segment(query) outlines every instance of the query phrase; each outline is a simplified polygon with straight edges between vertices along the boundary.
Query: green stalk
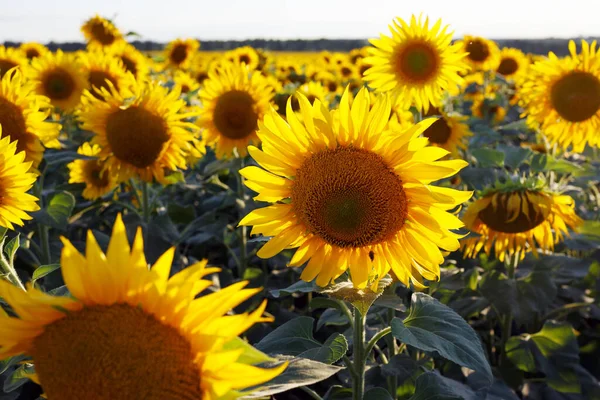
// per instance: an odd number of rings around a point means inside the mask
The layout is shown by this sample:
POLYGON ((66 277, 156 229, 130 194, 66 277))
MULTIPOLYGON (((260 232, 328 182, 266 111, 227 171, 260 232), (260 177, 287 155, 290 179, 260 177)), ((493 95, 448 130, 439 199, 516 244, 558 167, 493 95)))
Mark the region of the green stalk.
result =
MULTIPOLYGON (((512 324, 513 320, 513 315, 510 311, 503 319, 502 325, 501 348, 499 364, 504 366, 507 362, 506 344, 510 337, 512 324)), ((505 265, 507 272, 507 278, 514 281, 516 269, 519 259, 517 254, 514 253, 512 261, 510 257, 505 258, 505 265)))
POLYGON ((146 181, 142 181, 142 206, 143 218, 146 223, 150 222, 150 212, 149 199, 149 195, 148 190, 149 192, 148 184, 146 181))
MULTIPOLYGON (((242 226, 237 228, 238 242, 240 249, 240 254, 238 268, 238 274, 240 279, 242 280, 246 269, 248 260, 247 243, 247 226, 242 226)), ((239 171, 244 167, 244 161, 241 157, 239 158, 240 164, 238 171, 236 171, 237 189, 237 196, 241 203, 238 206, 241 215, 245 210, 245 195, 243 179, 239 171)), ((244 216, 240 215, 240 219, 244 216)))
POLYGON ((365 363, 367 355, 365 351, 366 350, 365 343, 365 331, 366 315, 362 315, 359 310, 355 308, 354 311, 353 347, 354 371, 356 375, 353 379, 352 386, 353 391, 352 400, 364 400, 365 382, 365 363))

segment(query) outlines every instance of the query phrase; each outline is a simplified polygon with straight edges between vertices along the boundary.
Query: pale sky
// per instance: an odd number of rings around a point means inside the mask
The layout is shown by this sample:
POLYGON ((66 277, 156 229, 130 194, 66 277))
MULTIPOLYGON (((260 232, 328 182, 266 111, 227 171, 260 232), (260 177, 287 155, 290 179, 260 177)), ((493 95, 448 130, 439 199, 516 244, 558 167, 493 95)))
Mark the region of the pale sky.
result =
POLYGON ((0 0, 0 42, 7 41, 82 41, 83 37, 79 30, 81 23, 95 13, 111 18, 123 32, 134 31, 142 35, 142 40, 165 42, 178 37, 192 37, 200 39, 241 39, 264 38, 270 39, 359 38, 370 38, 387 31, 387 26, 394 17, 410 18, 411 14, 423 13, 435 19, 440 18, 455 31, 455 38, 467 34, 475 34, 491 38, 526 38, 600 36, 600 0, 409 0, 165 0, 0 0))

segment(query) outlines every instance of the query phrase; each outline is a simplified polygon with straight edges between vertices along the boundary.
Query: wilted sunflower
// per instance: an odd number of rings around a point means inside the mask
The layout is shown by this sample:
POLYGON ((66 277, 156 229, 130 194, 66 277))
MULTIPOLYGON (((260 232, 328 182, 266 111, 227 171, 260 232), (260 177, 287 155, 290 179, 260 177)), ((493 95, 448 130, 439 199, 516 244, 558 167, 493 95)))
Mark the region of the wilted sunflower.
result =
POLYGON ((19 47, 20 51, 24 54, 27 59, 33 59, 47 54, 50 52, 47 47, 39 43, 35 42, 31 42, 27 43, 24 43, 19 47))
POLYGON ((434 146, 442 148, 448 151, 452 157, 459 157, 459 150, 466 150, 468 138, 473 135, 465 121, 469 118, 456 113, 447 113, 442 110, 441 117, 434 122, 423 132, 423 136, 428 138, 430 144, 434 146))
POLYGON ((243 64, 247 65, 250 70, 254 70, 258 68, 259 64, 259 56, 257 52, 253 47, 249 46, 243 46, 226 52, 223 54, 223 58, 233 63, 243 64))
POLYGON ((133 83, 133 75, 125 71, 125 68, 121 60, 113 54, 101 51, 89 51, 85 52, 80 52, 78 56, 88 77, 88 89, 97 99, 102 99, 101 88, 109 90, 109 82, 116 90, 121 91, 127 90, 133 83))
POLYGON ((297 248, 289 266, 300 266, 308 261, 300 278, 324 286, 349 269, 355 287, 363 288, 371 282, 375 284, 391 270, 402 283, 423 287, 423 279, 436 280, 439 276, 439 266, 444 260, 440 248, 450 251, 458 249, 460 236, 450 231, 464 226, 459 219, 447 211, 469 199, 472 193, 429 185, 434 181, 453 175, 468 164, 463 160, 435 161, 449 154, 444 149, 427 146, 427 139, 420 136, 434 120, 423 121, 404 133, 384 131, 391 111, 390 99, 382 94, 371 108, 368 90, 362 89, 352 104, 347 89, 341 98, 339 111, 330 112, 317 99, 312 106, 302 94, 298 94, 302 122, 287 103, 287 122, 272 109, 259 125, 258 135, 262 142, 262 151, 250 145, 249 153, 264 169, 253 166, 241 170, 248 187, 259 193, 254 199, 277 204, 253 211, 240 221, 240 225, 253 225, 252 233, 273 236, 258 252, 259 257, 268 258, 287 248, 297 248))
POLYGON ((500 60, 500 52, 495 42, 484 38, 465 35, 462 40, 457 42, 464 52, 468 53, 468 55, 465 59, 474 71, 495 71, 498 67, 500 60))
POLYGON ((17 141, 17 152, 25 151, 26 160, 33 162, 33 167, 37 167, 43 158, 44 146, 52 148, 60 148, 60 143, 57 139, 61 129, 61 124, 45 121, 50 111, 51 106, 48 98, 35 93, 33 84, 25 81, 24 77, 17 68, 4 75, 0 83, 0 123, 3 127, 2 137, 10 137, 10 141, 17 141))
POLYGON ((170 91, 156 82, 146 83, 137 82, 131 89, 131 93, 119 91, 110 85, 109 90, 102 89, 102 101, 86 90, 82 99, 82 109, 78 112, 83 128, 96 134, 93 143, 99 144, 102 149, 99 155, 101 159, 106 159, 108 169, 122 180, 137 176, 150 183, 154 178, 160 182, 164 182, 165 170, 170 171, 186 168, 185 158, 195 139, 192 131, 197 130, 195 125, 183 120, 197 114, 180 112, 186 103, 179 99, 180 93, 177 89, 170 91))
MULTIPOLYGON (((85 183, 85 188, 82 193, 84 198, 92 200, 99 198, 112 191, 117 186, 118 181, 105 166, 105 161, 96 159, 89 160, 75 160, 67 165, 69 172, 69 183, 85 183)), ((91 157, 98 157, 102 149, 98 145, 85 142, 77 151, 78 154, 91 157)))
POLYGON ((500 53, 500 61, 496 70, 497 73, 508 79, 514 80, 525 74, 529 65, 529 60, 521 50, 514 48, 503 48, 500 53))
POLYGON ((138 81, 144 80, 147 76, 149 72, 148 59, 132 45, 124 41, 121 41, 110 47, 109 52, 121 60, 122 66, 126 72, 130 72, 138 81))
POLYGON ((165 55, 165 63, 167 67, 180 68, 187 68, 194 57, 196 52, 200 46, 200 43, 194 39, 177 39, 170 42, 166 47, 164 51, 165 55))
MULTIPOLYGON (((38 198, 26 193, 33 185, 36 180, 36 175, 29 171, 31 166, 31 162, 25 162, 25 152, 16 153, 17 149, 17 141, 11 142, 9 136, 4 136, 0 141, 0 172, 0 226, 13 230, 13 224, 23 226, 23 220, 28 220, 33 219, 26 213, 40 210, 37 204, 38 198)), ((0 136, 2 133, 2 126, 0 123, 0 136)))
POLYGON ((68 112, 73 110, 79 103, 83 91, 88 85, 87 75, 84 71, 80 62, 73 54, 66 54, 59 50, 55 53, 50 53, 32 60, 31 67, 27 69, 28 79, 34 83, 37 93, 48 97, 53 106, 61 110, 68 112))
POLYGON ((81 30, 88 42, 88 45, 92 47, 101 47, 110 46, 124 39, 121 33, 112 22, 96 14, 95 16, 86 21, 81 27, 81 30))
POLYGON ((33 359, 37 379, 49 400, 65 400, 91 398, 118 399, 178 400, 235 398, 238 390, 268 381, 282 372, 286 364, 267 370, 253 366, 246 355, 251 352, 264 361, 270 359, 237 337, 255 323, 273 320, 262 316, 266 301, 251 313, 224 315, 262 289, 244 289, 248 282, 239 282, 221 290, 196 298, 198 294, 210 287, 213 281, 200 279, 219 270, 206 267, 206 260, 191 266, 169 278, 174 252, 174 247, 162 255, 149 270, 145 257, 142 231, 139 227, 131 249, 122 220, 119 215, 115 222, 107 253, 103 253, 92 233, 88 231, 85 257, 65 238, 61 258, 63 279, 73 297, 56 297, 43 293, 29 284, 26 292, 5 281, 0 281, 0 295, 12 308, 19 317, 0 313, 3 329, 0 333, 0 356, 27 355, 33 359))
POLYGON ((582 222, 575 212, 573 199, 567 195, 556 194, 544 188, 528 187, 524 185, 512 185, 507 187, 496 187, 486 191, 474 202, 467 209, 463 217, 466 228, 481 236, 464 239, 461 244, 466 257, 474 257, 483 249, 488 256, 493 249, 496 257, 502 262, 508 256, 522 260, 529 251, 537 255, 537 247, 543 251, 553 250, 554 245, 562 241, 563 236, 568 234, 568 229, 576 229, 582 222))
POLYGON ((19 50, 15 48, 10 48, 0 45, 0 79, 11 69, 15 67, 22 66, 26 65, 28 61, 26 57, 19 50))
POLYGON ((600 55, 597 54, 595 41, 591 47, 586 41, 582 41, 582 52, 578 56, 575 42, 569 41, 570 56, 560 60, 553 52, 549 54, 548 58, 537 62, 531 67, 520 88, 519 95, 523 102, 528 122, 534 126, 539 126, 540 130, 548 137, 552 144, 556 143, 565 150, 572 146, 574 152, 582 152, 587 144, 596 147, 600 147, 600 136, 598 132, 600 128, 600 55))
POLYGON ((271 88, 262 74, 250 71, 247 66, 225 62, 209 72, 209 79, 204 82, 204 89, 199 93, 203 106, 198 124, 204 129, 203 136, 208 145, 214 145, 218 157, 230 156, 235 148, 241 156, 246 154, 246 148, 250 142, 257 142, 256 130, 259 122, 268 108, 273 95, 271 88))
POLYGON ((417 109, 426 111, 430 103, 438 107, 444 90, 461 83, 462 79, 458 74, 465 72, 467 67, 464 61, 466 54, 458 44, 451 44, 452 32, 447 33, 448 26, 442 27, 440 19, 430 29, 428 17, 424 22, 413 15, 409 25, 403 20, 399 18, 393 21, 394 27, 390 26, 391 37, 382 34, 379 39, 370 39, 371 44, 376 47, 368 49, 370 56, 364 59, 365 63, 372 65, 364 74, 364 80, 379 92, 392 92, 393 98, 402 103, 402 107, 408 109, 412 103, 417 109))

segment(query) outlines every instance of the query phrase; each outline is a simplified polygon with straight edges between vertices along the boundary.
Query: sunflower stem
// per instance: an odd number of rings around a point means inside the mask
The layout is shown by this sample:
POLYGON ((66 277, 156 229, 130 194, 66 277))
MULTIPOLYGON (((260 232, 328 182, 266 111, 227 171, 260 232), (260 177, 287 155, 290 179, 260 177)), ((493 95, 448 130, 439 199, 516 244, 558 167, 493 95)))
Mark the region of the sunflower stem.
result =
MULTIPOLYGON (((502 366, 506 365, 507 361, 506 345, 511 335, 511 331, 513 319, 512 311, 504 316, 502 326, 501 347, 499 364, 502 366)), ((505 267, 507 272, 507 276, 509 280, 513 280, 515 277, 516 268, 519 260, 518 254, 514 254, 512 260, 510 256, 505 258, 505 267)))
MULTIPOLYGON (((247 249, 247 226, 242 226, 237 228, 238 242, 240 250, 240 254, 238 266, 238 274, 240 279, 243 279, 247 265, 248 254, 247 249)), ((235 174, 237 182, 237 196, 239 201, 238 203, 240 214, 240 220, 245 211, 245 195, 243 179, 239 171, 244 167, 244 160, 241 156, 238 161, 240 162, 238 171, 235 174)))
POLYGON ((363 400, 365 388, 365 364, 367 355, 365 344, 365 334, 366 312, 363 316, 360 311, 355 307, 354 312, 353 346, 353 358, 355 375, 353 378, 353 393, 352 400, 363 400))
MULTIPOLYGON (((38 223, 38 232, 40 240, 41 254, 41 261, 43 265, 51 264, 51 256, 49 240, 49 227, 45 225, 38 223)), ((40 209, 44 209, 43 193, 44 177, 43 173, 41 173, 37 183, 34 187, 34 195, 38 198, 38 202, 40 209)))
POLYGON ((142 181, 142 206, 143 218, 146 223, 148 223, 150 219, 150 215, 149 192, 148 184, 146 181, 142 181))

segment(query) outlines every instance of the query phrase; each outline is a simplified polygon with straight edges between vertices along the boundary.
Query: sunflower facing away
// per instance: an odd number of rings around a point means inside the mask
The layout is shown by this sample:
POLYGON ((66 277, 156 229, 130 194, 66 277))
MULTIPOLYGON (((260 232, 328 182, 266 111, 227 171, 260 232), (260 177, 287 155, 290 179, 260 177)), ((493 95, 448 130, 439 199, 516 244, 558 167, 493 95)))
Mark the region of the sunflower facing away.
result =
POLYGON ((480 236, 464 239, 461 244, 466 257, 474 257, 483 249, 488 256, 493 249, 496 257, 502 262, 507 257, 517 257, 521 261, 529 251, 537 255, 537 248, 543 251, 553 250, 554 245, 562 241, 563 236, 568 234, 568 229, 576 229, 582 222, 575 212, 574 207, 574 201, 570 196, 555 194, 545 189, 521 187, 495 188, 486 192, 468 207, 463 218, 466 227, 480 236))
MULTIPOLYGON (((23 220, 29 220, 32 218, 26 213, 40 210, 37 204, 38 198, 26 193, 33 185, 36 180, 36 175, 29 171, 31 166, 31 162, 25 162, 25 152, 16 153, 17 149, 17 141, 11 141, 9 137, 5 136, 0 141, 0 178, 0 226, 6 228, 13 229, 13 224, 23 226, 23 220)), ((0 125, 0 134, 2 134, 2 125, 0 125)))
POLYGON ((441 116, 434 122, 423 132, 423 136, 428 138, 430 144, 434 146, 442 148, 448 151, 453 158, 459 157, 459 150, 466 150, 468 138, 473 135, 465 121, 469 118, 456 113, 446 113, 442 111, 441 116))
POLYGON ((110 46, 124 39, 121 33, 111 21, 110 21, 97 15, 88 20, 82 25, 81 30, 85 37, 91 47, 99 47, 110 46))
POLYGON ((52 148, 60 148, 60 143, 57 138, 61 129, 61 124, 45 121, 49 113, 51 106, 47 97, 36 94, 32 83, 26 82, 24 77, 17 68, 4 75, 0 83, 0 123, 3 127, 2 137, 10 137, 10 141, 17 141, 17 151, 24 151, 27 162, 31 160, 35 169, 43 159, 44 146, 52 148))
POLYGON ((258 141, 256 130, 259 122, 268 108, 273 95, 272 89, 263 75, 258 72, 252 72, 244 65, 225 62, 209 71, 209 78, 204 83, 204 89, 199 93, 203 106, 198 124, 204 129, 203 136, 208 145, 214 145, 216 153, 220 157, 232 156, 234 148, 242 156, 246 154, 246 148, 249 143, 258 141))
POLYGON ((560 59, 551 52, 547 59, 537 62, 532 66, 520 88, 519 95, 522 100, 529 125, 539 126, 540 130, 546 135, 552 144, 556 143, 566 151, 571 145, 574 152, 582 152, 587 144, 594 147, 600 147, 600 136, 598 132, 600 128, 600 55, 597 54, 595 41, 591 46, 586 42, 582 40, 582 52, 578 56, 575 42, 569 41, 570 56, 560 59))
POLYGON ((495 42, 484 38, 465 35, 462 40, 457 42, 464 52, 468 52, 468 56, 465 59, 474 71, 494 71, 498 68, 500 60, 500 52, 495 42))
POLYGON ((170 91, 156 82, 151 83, 137 83, 124 93, 109 85, 109 91, 102 87, 102 101, 86 90, 82 99, 82 108, 78 113, 83 128, 97 134, 92 142, 101 146, 99 158, 106 159, 106 167, 121 180, 138 176, 145 181, 151 182, 154 178, 160 182, 164 182, 165 170, 170 171, 186 168, 185 157, 196 139, 193 134, 197 127, 184 119, 197 114, 180 112, 186 103, 179 99, 180 92, 176 90, 170 91))
POLYGON ((66 54, 59 50, 55 53, 50 53, 32 60, 31 67, 27 69, 28 79, 34 83, 37 93, 48 97, 53 106, 62 111, 69 112, 73 110, 79 103, 84 89, 88 87, 88 76, 80 62, 73 54, 66 54))
POLYGON ((0 45, 0 79, 11 69, 15 67, 22 66, 27 64, 27 59, 19 50, 14 48, 10 48, 0 45))
POLYGON ((250 145, 249 153, 261 167, 250 166, 241 171, 248 187, 259 193, 254 200, 275 203, 270 206, 253 211, 240 221, 240 225, 253 225, 252 233, 272 237, 258 252, 259 257, 268 258, 287 248, 297 248, 289 266, 300 266, 308 262, 300 278, 325 286, 349 268, 354 287, 365 288, 370 282, 374 285, 391 270, 402 283, 423 287, 423 279, 436 280, 439 276, 439 265, 445 260, 440 249, 451 251, 459 248, 458 235, 450 230, 464 226, 459 219, 447 211, 469 199, 472 193, 429 185, 434 181, 451 176, 468 164, 462 160, 436 161, 449 153, 444 149, 427 146, 427 139, 419 136, 433 123, 433 119, 422 121, 404 133, 384 131, 391 111, 391 104, 387 95, 378 96, 371 108, 369 92, 363 88, 352 103, 347 89, 343 94, 338 110, 331 112, 317 100, 312 106, 302 94, 296 94, 300 102, 301 122, 287 102, 287 122, 272 109, 259 124, 258 135, 262 142, 262 151, 250 145))
MULTIPOLYGON (((91 160, 75 160, 67 165, 69 172, 69 183, 85 183, 85 188, 82 194, 84 198, 92 200, 99 198, 112 191, 117 186, 118 182, 116 176, 112 175, 105 165, 104 161, 95 159, 91 160)), ((100 153, 101 149, 98 145, 85 142, 77 151, 78 154, 91 157, 97 157, 100 153)))
POLYGON ((179 68, 184 69, 188 67, 191 61, 195 56, 195 55, 201 44, 195 39, 177 39, 170 42, 166 47, 164 51, 165 57, 165 62, 167 67, 179 68))
POLYGON ((85 257, 65 238, 61 258, 63 279, 73 297, 53 297, 29 286, 25 292, 5 281, 0 281, 0 296, 15 310, 16 318, 0 312, 3 329, 0 333, 0 354, 2 358, 23 354, 31 357, 35 366, 36 376, 49 400, 112 399, 181 400, 235 398, 238 390, 270 380, 285 370, 286 364, 268 370, 256 367, 241 359, 250 351, 257 351, 237 337, 255 323, 272 321, 262 315, 266 306, 264 301, 254 312, 235 315, 224 315, 231 309, 257 293, 261 289, 244 289, 248 282, 240 282, 218 291, 196 298, 198 294, 209 288, 213 282, 201 278, 219 269, 206 267, 206 261, 195 264, 169 278, 174 252, 174 247, 162 255, 150 269, 145 259, 142 232, 139 227, 131 248, 122 219, 117 216, 107 253, 103 253, 93 235, 88 231, 85 257))
POLYGON ((19 48, 24 55, 30 60, 38 57, 43 56, 49 53, 49 51, 47 47, 39 43, 35 42, 31 42, 27 43, 23 43, 19 48))
POLYGON ((500 61, 496 70, 497 73, 508 79, 515 80, 525 74, 529 65, 529 60, 521 50, 514 48, 503 48, 500 53, 500 61))
POLYGON ((404 20, 397 18, 390 27, 391 37, 382 34, 379 39, 370 39, 371 44, 375 47, 369 49, 370 56, 364 59, 365 63, 372 65, 364 74, 364 79, 375 89, 380 92, 392 92, 392 96, 402 103, 403 108, 408 109, 411 105, 415 105, 417 109, 427 111, 429 103, 438 106, 444 90, 461 84, 462 79, 458 74, 466 72, 467 67, 464 61, 466 54, 459 45, 451 44, 452 32, 447 33, 448 26, 442 27, 440 19, 430 29, 428 17, 424 22, 413 15, 409 25, 404 20))

